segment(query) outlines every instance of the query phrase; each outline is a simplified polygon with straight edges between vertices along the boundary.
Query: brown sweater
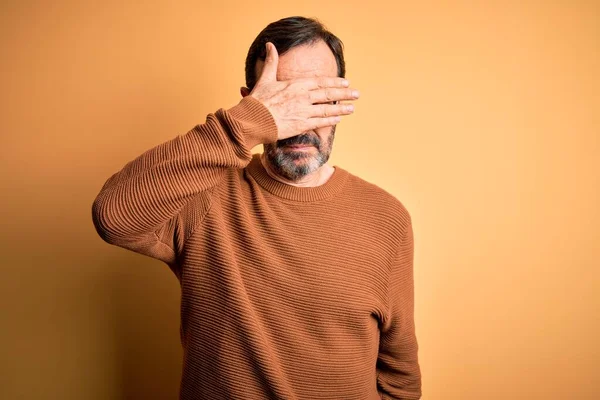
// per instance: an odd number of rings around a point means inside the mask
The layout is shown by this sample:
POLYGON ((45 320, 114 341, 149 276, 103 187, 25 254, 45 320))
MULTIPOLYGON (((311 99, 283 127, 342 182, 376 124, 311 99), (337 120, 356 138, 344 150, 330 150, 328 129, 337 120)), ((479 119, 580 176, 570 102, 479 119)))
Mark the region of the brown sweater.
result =
POLYGON ((237 106, 208 115, 206 123, 142 154, 107 180, 93 205, 93 221, 100 236, 109 243, 165 261, 175 273, 181 283, 181 340, 185 352, 180 399, 420 399, 420 375, 413 318, 413 233, 409 213, 392 195, 338 167, 326 184, 306 189, 277 182, 266 173, 257 155, 250 154, 253 144, 276 141, 278 131, 270 113, 259 101, 247 96, 237 106))

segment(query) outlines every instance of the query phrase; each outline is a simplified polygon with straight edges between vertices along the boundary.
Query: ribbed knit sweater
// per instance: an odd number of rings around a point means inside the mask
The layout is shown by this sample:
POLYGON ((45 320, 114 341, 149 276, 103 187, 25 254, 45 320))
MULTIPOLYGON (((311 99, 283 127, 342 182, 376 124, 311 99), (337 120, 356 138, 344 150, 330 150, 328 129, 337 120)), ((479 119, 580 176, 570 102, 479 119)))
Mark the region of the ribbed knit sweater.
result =
POLYGON ((296 187, 272 179, 251 149, 256 144, 277 141, 277 127, 266 106, 249 96, 234 107, 209 114, 205 123, 143 153, 107 180, 93 204, 93 220, 98 233, 107 242, 166 262, 175 273, 181 284, 181 337, 184 353, 180 399, 420 399, 420 376, 413 316, 413 233, 410 215, 400 201, 381 189, 337 166, 327 182, 318 187, 296 187))

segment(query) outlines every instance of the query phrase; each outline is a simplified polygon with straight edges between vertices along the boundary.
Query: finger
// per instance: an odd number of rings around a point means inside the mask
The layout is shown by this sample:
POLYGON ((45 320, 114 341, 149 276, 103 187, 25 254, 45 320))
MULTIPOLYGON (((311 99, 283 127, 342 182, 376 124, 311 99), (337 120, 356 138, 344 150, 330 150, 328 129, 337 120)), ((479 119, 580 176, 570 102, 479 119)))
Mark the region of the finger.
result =
POLYGON ((347 88, 349 85, 349 81, 344 78, 336 77, 320 77, 318 78, 309 78, 297 79, 298 84, 299 83, 308 90, 312 90, 326 88, 347 88))
POLYGON ((310 108, 310 117, 319 117, 323 118, 339 116, 348 115, 354 112, 354 106, 351 104, 338 104, 334 105, 330 104, 320 104, 314 105, 310 108))
POLYGON ((341 120, 341 116, 331 116, 333 117, 321 118, 311 118, 307 120, 307 125, 306 130, 311 130, 337 125, 341 120))
POLYGON ((270 42, 266 42, 266 55, 265 60, 261 74, 258 80, 259 83, 273 82, 277 80, 276 75, 277 75, 278 59, 278 53, 276 47, 270 42))
POLYGON ((360 94, 358 90, 354 89, 346 88, 326 88, 324 89, 313 90, 309 92, 309 98, 313 104, 322 103, 327 103, 337 101, 351 100, 355 100, 359 98, 360 94))

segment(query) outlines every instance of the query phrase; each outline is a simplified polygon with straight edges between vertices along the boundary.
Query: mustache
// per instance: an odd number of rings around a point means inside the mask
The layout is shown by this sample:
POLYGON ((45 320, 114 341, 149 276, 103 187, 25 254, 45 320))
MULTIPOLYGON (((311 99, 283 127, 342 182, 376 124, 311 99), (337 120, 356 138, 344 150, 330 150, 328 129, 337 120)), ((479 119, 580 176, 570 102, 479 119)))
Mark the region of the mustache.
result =
POLYGON ((321 141, 317 135, 303 134, 295 136, 291 137, 277 141, 277 147, 283 147, 289 145, 312 145, 320 149, 321 141))

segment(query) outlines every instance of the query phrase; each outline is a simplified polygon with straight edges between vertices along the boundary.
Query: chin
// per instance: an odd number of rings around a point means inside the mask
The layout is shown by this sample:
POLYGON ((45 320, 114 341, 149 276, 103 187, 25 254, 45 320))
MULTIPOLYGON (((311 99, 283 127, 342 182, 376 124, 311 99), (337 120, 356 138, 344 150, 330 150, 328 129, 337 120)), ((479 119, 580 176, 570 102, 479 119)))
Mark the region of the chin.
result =
POLYGON ((314 156, 306 157, 292 159, 285 157, 275 157, 275 160, 269 160, 269 161, 276 173, 291 181, 296 181, 301 179, 317 170, 323 165, 318 158, 314 156))

